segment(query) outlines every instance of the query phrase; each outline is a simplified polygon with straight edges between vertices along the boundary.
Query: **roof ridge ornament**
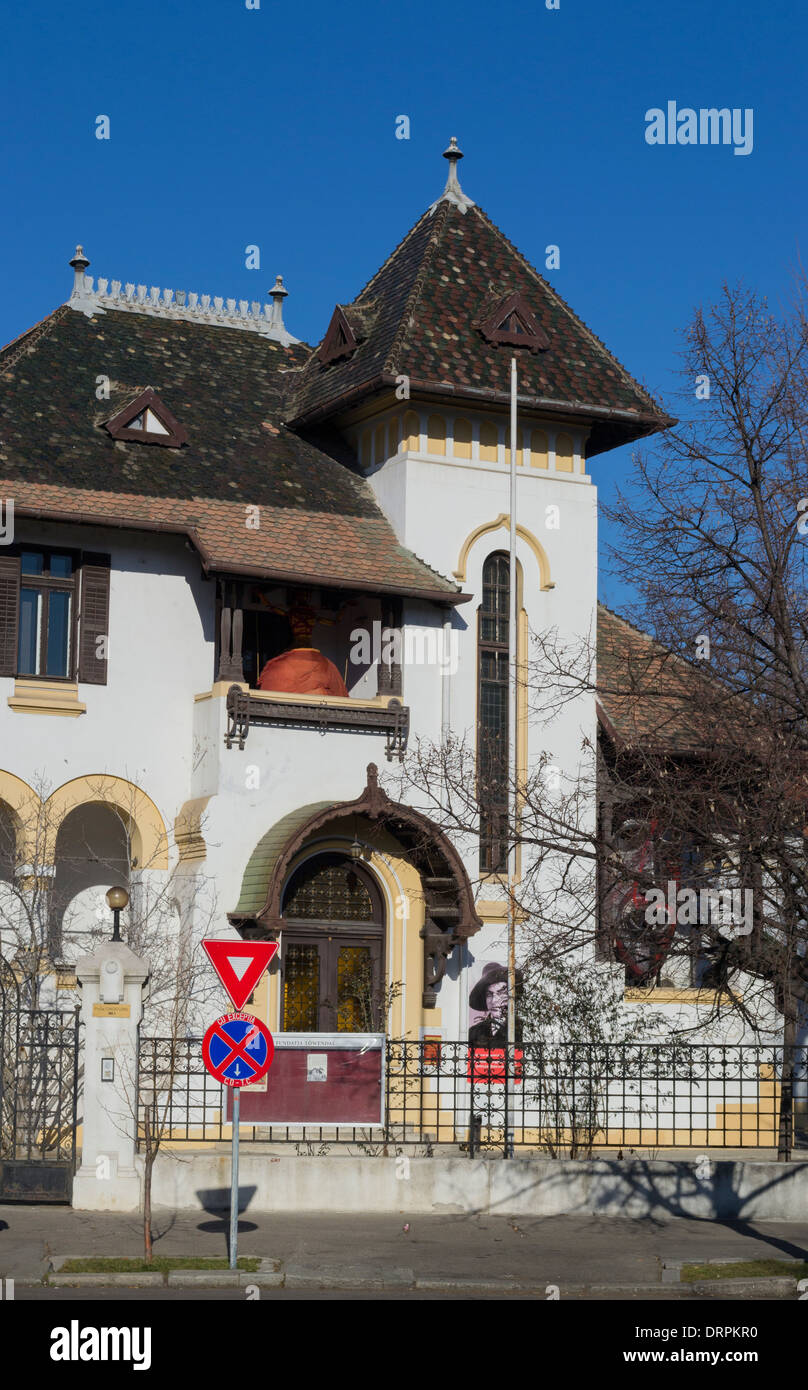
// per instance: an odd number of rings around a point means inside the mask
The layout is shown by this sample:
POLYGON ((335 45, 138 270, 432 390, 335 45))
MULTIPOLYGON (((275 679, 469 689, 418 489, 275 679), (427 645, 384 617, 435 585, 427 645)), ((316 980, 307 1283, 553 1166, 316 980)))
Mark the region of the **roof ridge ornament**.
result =
POLYGON ((432 213, 441 202, 448 202, 454 204, 464 214, 471 207, 475 206, 474 201, 464 194, 460 185, 457 172, 457 165, 464 156, 458 145, 456 137, 452 136, 448 147, 443 153, 443 157, 449 161, 449 170, 445 187, 442 196, 431 205, 429 212, 432 213))
POLYGON ((204 323, 208 325, 251 330, 266 338, 286 346, 300 342, 284 327, 282 305, 288 291, 284 288, 281 276, 277 276, 274 287, 268 292, 272 299, 272 304, 262 305, 256 301, 228 299, 158 288, 115 280, 111 282, 100 276, 94 290, 94 277, 85 274, 90 261, 84 254, 82 246, 78 244, 74 256, 69 263, 74 270, 74 286, 67 306, 90 317, 111 309, 132 312, 169 319, 204 323))
POLYGON ((267 293, 272 300, 272 307, 270 313, 270 320, 273 328, 281 335, 286 333, 283 321, 283 302, 289 292, 284 288, 282 275, 276 275, 274 287, 267 293))

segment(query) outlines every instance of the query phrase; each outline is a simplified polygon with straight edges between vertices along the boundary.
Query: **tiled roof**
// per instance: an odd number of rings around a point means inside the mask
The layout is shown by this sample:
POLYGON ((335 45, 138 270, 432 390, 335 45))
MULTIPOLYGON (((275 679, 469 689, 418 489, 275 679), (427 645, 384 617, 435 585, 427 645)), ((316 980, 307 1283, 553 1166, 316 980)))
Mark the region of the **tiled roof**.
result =
POLYGON ((364 338, 350 357, 325 366, 312 351, 293 388, 290 419, 308 425, 406 374, 412 388, 426 388, 468 398, 508 399, 511 347, 489 343, 480 330, 484 320, 504 297, 519 291, 551 343, 544 352, 518 348, 520 401, 529 408, 583 416, 594 425, 588 453, 592 454, 662 428, 670 419, 477 205, 463 211, 452 202, 440 200, 416 224, 352 304, 341 306, 354 332, 364 338))
POLYGON ((65 305, 0 353, 0 486, 3 497, 13 497, 20 514, 40 510, 90 521, 113 519, 135 528, 140 523, 191 533, 210 568, 420 594, 442 599, 458 595, 457 587, 400 545, 365 479, 290 431, 283 423, 288 372, 308 353, 301 345, 283 345, 254 333, 129 311, 108 310, 91 318, 65 305), (188 433, 189 444, 176 450, 111 439, 103 423, 150 385, 188 433), (259 506, 260 529, 245 526, 246 506, 259 506), (109 380, 109 398, 99 400, 95 394, 101 377, 109 380))
POLYGON ((709 699, 705 687, 710 675, 668 649, 602 604, 598 604, 597 635, 597 694, 601 723, 609 737, 624 749, 638 748, 684 754, 703 752, 715 741, 717 716, 728 713, 729 704, 737 706, 731 693, 711 682, 709 699))

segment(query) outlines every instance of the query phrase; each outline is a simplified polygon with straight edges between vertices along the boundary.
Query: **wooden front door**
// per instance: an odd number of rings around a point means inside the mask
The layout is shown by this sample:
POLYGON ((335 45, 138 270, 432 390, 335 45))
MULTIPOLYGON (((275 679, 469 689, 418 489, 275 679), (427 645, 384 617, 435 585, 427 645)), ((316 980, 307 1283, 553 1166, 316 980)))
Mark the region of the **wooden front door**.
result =
POLYGON ((296 1032, 374 1032, 383 1030, 383 963, 384 929, 381 898, 369 874, 345 856, 325 853, 305 862, 293 875, 284 895, 281 965, 283 990, 282 1031, 296 1032))

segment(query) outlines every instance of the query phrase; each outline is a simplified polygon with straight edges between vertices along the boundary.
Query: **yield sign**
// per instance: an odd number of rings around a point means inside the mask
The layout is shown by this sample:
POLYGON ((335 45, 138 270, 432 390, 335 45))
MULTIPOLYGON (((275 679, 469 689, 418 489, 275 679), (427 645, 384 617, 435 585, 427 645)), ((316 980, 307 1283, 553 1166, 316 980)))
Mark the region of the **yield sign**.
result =
POLYGON ((274 1053, 274 1041, 264 1023, 250 1015, 238 1012, 222 1015, 209 1027, 203 1039, 202 1054, 204 1065, 215 1080, 232 1087, 239 1088, 261 1079, 271 1064, 274 1053))
POLYGON ((241 1009, 252 993, 258 981, 278 950, 277 942, 255 941, 235 941, 219 939, 203 939, 202 944, 221 982, 237 1010, 241 1009))

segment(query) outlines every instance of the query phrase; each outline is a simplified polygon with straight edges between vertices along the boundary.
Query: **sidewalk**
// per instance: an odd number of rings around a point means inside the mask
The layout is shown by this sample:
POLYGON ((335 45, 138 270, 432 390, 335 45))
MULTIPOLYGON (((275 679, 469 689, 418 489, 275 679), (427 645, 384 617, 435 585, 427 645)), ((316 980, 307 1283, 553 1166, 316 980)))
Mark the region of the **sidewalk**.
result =
MULTIPOLYGON (((432 1214, 376 1216, 274 1215, 247 1212, 239 1221, 239 1253, 279 1261, 288 1288, 325 1278, 326 1282, 347 1279, 357 1287, 371 1287, 386 1276, 400 1283, 409 1272, 417 1283, 471 1281, 493 1287, 507 1280, 526 1286, 645 1286, 662 1284, 662 1263, 726 1259, 808 1258, 808 1223, 736 1223, 567 1216, 523 1219, 432 1214)), ((113 1255, 143 1256, 142 1227, 137 1216, 73 1211, 66 1207, 0 1205, 0 1275, 22 1283, 40 1281, 46 1256, 113 1255)), ((223 1257, 227 1252, 227 1219, 196 1210, 175 1212, 157 1208, 154 1219, 155 1255, 223 1257)))

